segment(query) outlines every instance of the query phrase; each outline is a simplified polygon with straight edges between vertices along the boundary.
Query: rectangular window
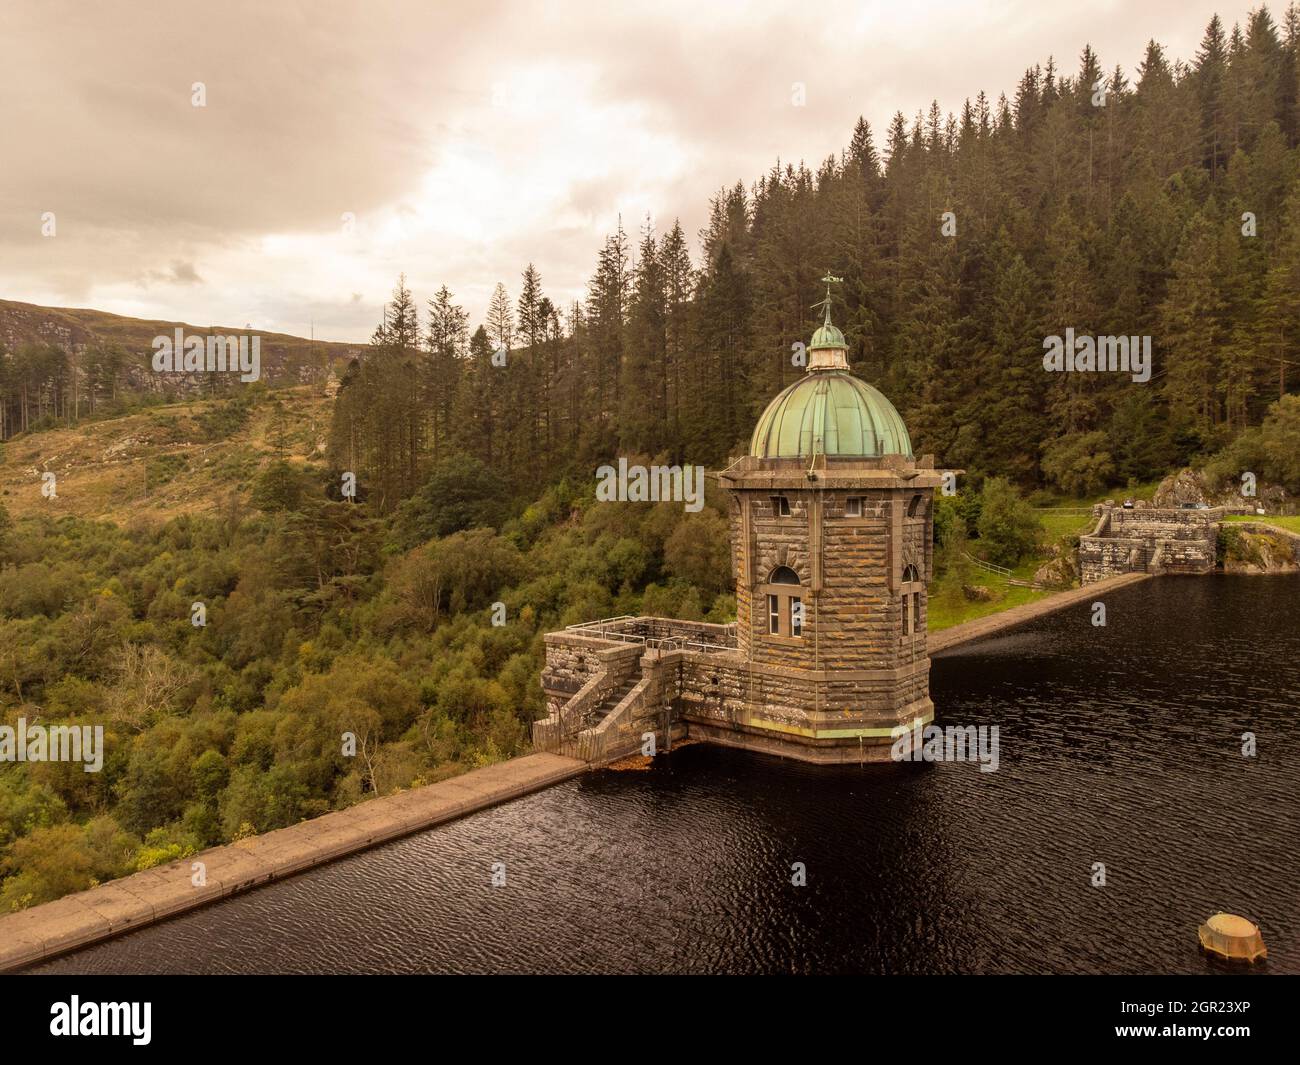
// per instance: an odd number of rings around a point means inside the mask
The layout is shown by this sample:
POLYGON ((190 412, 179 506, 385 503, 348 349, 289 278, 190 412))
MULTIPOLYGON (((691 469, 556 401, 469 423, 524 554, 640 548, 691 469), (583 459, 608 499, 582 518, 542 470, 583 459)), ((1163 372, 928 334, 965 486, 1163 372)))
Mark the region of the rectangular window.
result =
POLYGON ((783 496, 771 497, 772 506, 774 514, 778 516, 790 516, 791 512, 788 498, 783 496))
POLYGON ((846 500, 845 517, 862 517, 862 503, 863 501, 861 497, 850 497, 846 500))
POLYGON ((801 598, 793 595, 790 599, 791 621, 791 634, 795 637, 801 637, 803 626, 803 607, 801 598))
POLYGON ((920 599, 919 592, 914 592, 912 595, 913 621, 912 628, 913 633, 919 632, 921 625, 921 618, 920 599))
POLYGON ((775 595, 768 595, 769 634, 779 635, 780 629, 779 604, 779 598, 775 595))
POLYGON ((910 635, 912 631, 911 621, 912 617, 909 600, 910 594, 904 594, 902 598, 902 629, 904 635, 910 635))

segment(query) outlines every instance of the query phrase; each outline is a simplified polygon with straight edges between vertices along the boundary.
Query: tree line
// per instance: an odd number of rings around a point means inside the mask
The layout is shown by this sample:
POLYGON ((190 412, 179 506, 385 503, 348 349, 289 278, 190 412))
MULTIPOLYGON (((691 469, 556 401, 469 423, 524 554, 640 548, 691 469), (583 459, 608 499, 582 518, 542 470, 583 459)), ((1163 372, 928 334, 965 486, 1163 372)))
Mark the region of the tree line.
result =
POLYGON ((584 301, 560 308, 545 295, 537 267, 526 265, 515 301, 498 284, 484 322, 475 329, 445 286, 421 309, 402 279, 365 355, 349 368, 337 406, 331 454, 339 467, 357 470, 384 508, 412 494, 438 463, 469 454, 500 472, 515 491, 591 468, 619 452, 715 466, 741 450, 763 405, 801 373, 791 346, 810 337, 825 270, 843 278, 833 316, 846 334, 852 371, 879 386, 903 413, 917 450, 980 474, 1006 476, 1022 487, 1098 491, 1212 455, 1267 417, 1270 405, 1300 388, 1300 12, 1292 5, 1279 24, 1263 6, 1230 30, 1213 17, 1192 63, 1171 60, 1154 40, 1131 76, 1085 47, 1072 77, 1051 61, 1028 68, 1010 97, 979 95, 945 116, 937 102, 910 121, 896 113, 878 150, 868 122, 859 120, 845 149, 814 167, 779 162, 748 187, 741 181, 712 197, 696 263, 679 223, 658 235, 647 221, 634 241, 620 224, 601 246, 584 301), (1079 334, 1152 337, 1156 371, 1145 385, 1120 374, 1048 374, 1042 367, 1043 341, 1069 327, 1079 334))
POLYGON ((109 343, 70 347, 47 342, 28 342, 20 345, 11 354, 0 345, 0 440, 8 439, 15 434, 72 422, 85 415, 92 415, 104 408, 115 409, 126 383, 131 356, 122 345, 109 343))

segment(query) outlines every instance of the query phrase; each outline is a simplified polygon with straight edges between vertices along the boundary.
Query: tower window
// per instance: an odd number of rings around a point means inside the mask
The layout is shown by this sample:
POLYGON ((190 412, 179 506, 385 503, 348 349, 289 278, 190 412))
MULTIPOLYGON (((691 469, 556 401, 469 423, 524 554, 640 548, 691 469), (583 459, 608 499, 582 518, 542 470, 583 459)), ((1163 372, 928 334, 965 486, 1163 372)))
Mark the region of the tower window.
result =
POLYGON ((846 499, 845 510, 846 517, 861 517, 863 512, 863 501, 861 497, 850 497, 846 499))
POLYGON ((921 624, 920 595, 918 591, 912 594, 912 614, 913 618, 912 625, 912 630, 914 633, 920 630, 921 624))
POLYGON ((920 581, 918 568, 913 564, 908 564, 904 569, 902 579, 902 583, 911 583, 920 581))
POLYGON ((919 494, 913 496, 908 505, 907 514, 908 518, 917 516, 923 497, 919 494))
POLYGON ((791 510, 788 497, 782 496, 776 496, 771 499, 774 514, 778 516, 790 516, 791 510))
POLYGON ((789 566, 778 566, 770 573, 766 588, 768 619, 768 634, 776 636, 789 637, 802 637, 805 621, 802 596, 796 593, 801 591, 798 574, 789 566))
POLYGON ((909 601, 912 597, 912 593, 907 593, 902 596, 902 627, 903 635, 911 635, 913 631, 912 612, 909 601))

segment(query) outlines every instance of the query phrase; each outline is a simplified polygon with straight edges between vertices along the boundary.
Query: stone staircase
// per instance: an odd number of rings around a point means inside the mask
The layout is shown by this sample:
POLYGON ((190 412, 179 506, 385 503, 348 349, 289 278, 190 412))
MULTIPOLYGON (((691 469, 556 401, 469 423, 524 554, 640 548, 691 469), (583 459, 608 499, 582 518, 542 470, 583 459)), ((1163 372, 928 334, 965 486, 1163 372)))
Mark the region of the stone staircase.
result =
POLYGON ((636 726, 636 720, 646 706, 646 697, 653 681, 649 675, 640 675, 632 679, 616 700, 612 697, 600 719, 577 735, 577 757, 594 764, 600 764, 633 752, 640 747, 641 740, 640 731, 636 726))
POLYGON ((608 689, 603 698, 589 706, 582 712, 580 731, 597 728, 623 701, 641 680, 640 674, 632 674, 622 681, 616 683, 608 689))
MULTIPOLYGON (((664 654, 653 650, 643 658, 636 654, 605 658, 578 689, 544 719, 533 723, 533 748, 584 760, 597 766, 639 750, 645 730, 660 734, 665 726, 671 729, 670 715, 664 699, 664 654)), ((670 655, 674 662, 680 656, 670 655)))

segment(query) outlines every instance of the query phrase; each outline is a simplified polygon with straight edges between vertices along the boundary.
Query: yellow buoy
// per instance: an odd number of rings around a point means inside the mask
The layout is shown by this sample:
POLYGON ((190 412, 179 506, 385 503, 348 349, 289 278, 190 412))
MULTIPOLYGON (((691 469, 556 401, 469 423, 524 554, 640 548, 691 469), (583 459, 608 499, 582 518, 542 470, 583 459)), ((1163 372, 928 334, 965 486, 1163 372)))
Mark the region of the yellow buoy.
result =
POLYGON ((1266 958, 1267 954, 1259 929, 1255 924, 1241 916, 1219 912, 1210 917, 1198 930, 1200 945, 1205 952, 1228 961, 1243 961, 1249 963, 1266 958))

